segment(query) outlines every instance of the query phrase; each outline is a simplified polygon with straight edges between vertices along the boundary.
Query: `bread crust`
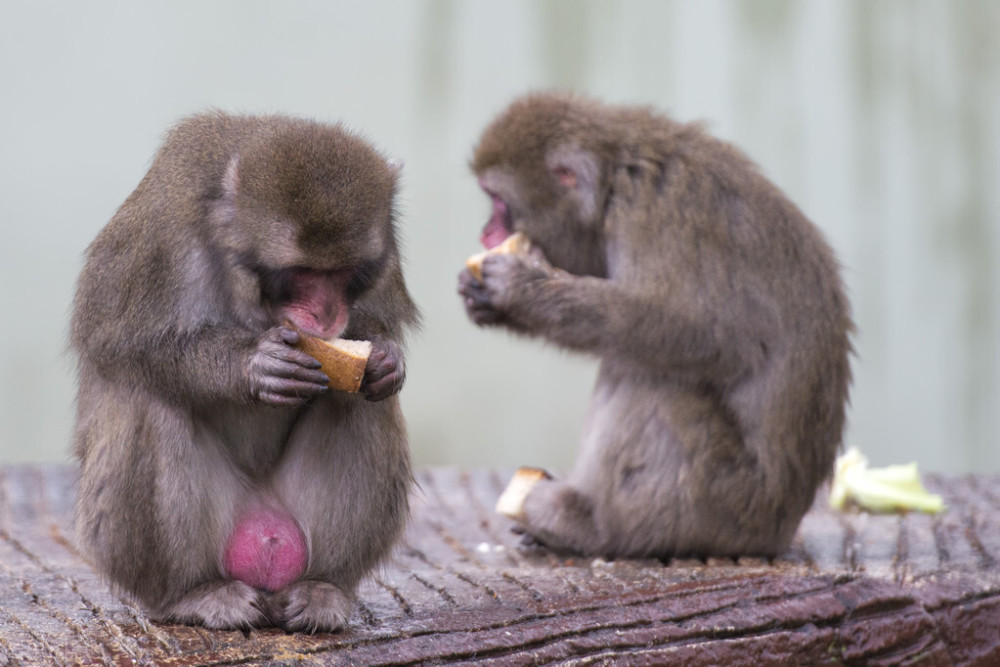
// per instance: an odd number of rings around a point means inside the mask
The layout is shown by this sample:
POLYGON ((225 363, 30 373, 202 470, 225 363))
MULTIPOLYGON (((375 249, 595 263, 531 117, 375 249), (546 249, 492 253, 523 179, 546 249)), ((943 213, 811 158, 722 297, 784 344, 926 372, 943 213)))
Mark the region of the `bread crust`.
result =
POLYGON ((517 520, 524 516, 524 507, 525 501, 532 489, 540 480, 551 479, 551 475, 543 469, 530 467, 521 467, 516 472, 497 501, 495 508, 495 512, 509 518, 517 520))
POLYGON ((491 254, 526 253, 530 251, 531 247, 531 243, 527 236, 520 232, 515 232, 505 239, 502 243, 491 249, 487 250, 471 255, 466 261, 466 267, 477 280, 482 280, 482 264, 484 259, 491 254))
POLYGON ((328 341, 299 332, 300 337, 296 347, 319 361, 321 365, 321 369, 330 379, 328 386, 332 389, 355 393, 359 391, 371 351, 372 345, 370 341, 358 341, 343 339, 335 339, 328 341))

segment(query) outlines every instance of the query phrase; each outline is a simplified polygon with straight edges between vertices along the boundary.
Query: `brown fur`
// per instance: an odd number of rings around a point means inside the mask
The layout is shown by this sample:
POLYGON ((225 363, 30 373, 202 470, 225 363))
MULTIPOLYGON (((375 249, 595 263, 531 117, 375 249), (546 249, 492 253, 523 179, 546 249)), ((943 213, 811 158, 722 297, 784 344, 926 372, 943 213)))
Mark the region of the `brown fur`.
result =
POLYGON ((481 283, 463 272, 459 284, 470 316, 477 324, 502 326, 602 358, 577 465, 566 480, 542 482, 527 499, 525 529, 543 543, 590 554, 642 556, 776 554, 786 549, 819 484, 829 475, 842 435, 848 391, 851 319, 836 260, 818 229, 735 147, 707 135, 700 126, 680 123, 649 109, 611 106, 569 95, 535 94, 517 100, 484 131, 471 164, 484 188, 506 204, 508 230, 525 232, 545 257, 494 256, 486 259, 481 283))
POLYGON ((76 293, 71 340, 80 361, 75 451, 82 465, 76 523, 79 540, 100 571, 119 587, 140 600, 156 618, 222 627, 243 627, 271 622, 293 629, 334 629, 344 624, 359 579, 384 557, 403 529, 411 474, 404 427, 396 396, 405 374, 400 346, 404 328, 417 320, 415 309, 404 284, 396 242, 393 203, 398 171, 367 143, 339 127, 277 116, 247 117, 210 113, 189 118, 171 131, 146 176, 91 245, 76 293), (321 271, 324 297, 350 310, 345 337, 375 341, 361 396, 327 391, 316 361, 292 347, 298 335, 281 325, 298 270, 321 271), (226 578, 221 565, 224 546, 239 510, 262 498, 286 508, 305 534, 310 558, 302 579, 272 596, 226 578))

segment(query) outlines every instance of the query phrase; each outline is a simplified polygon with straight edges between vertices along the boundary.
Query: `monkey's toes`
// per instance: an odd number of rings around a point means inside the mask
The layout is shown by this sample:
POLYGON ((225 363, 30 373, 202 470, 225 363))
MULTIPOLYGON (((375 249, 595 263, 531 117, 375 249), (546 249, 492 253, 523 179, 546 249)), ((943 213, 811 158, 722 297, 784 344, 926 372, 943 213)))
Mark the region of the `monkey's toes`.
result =
POLYGON ((333 632, 343 628, 354 605, 354 599, 339 588, 326 582, 305 580, 291 585, 274 596, 270 609, 273 622, 290 632, 307 632, 311 634, 318 632, 333 632))
POLYGON ((526 527, 519 523, 515 523, 510 528, 510 532, 519 537, 517 544, 517 549, 525 551, 532 551, 547 548, 547 545, 535 535, 529 532, 526 527))
POLYGON ((261 593, 243 582, 227 580, 209 583, 198 587, 189 592, 176 602, 164 609, 162 613, 154 616, 160 620, 190 624, 200 624, 213 629, 247 629, 265 624, 267 619, 262 610, 264 601, 261 593))

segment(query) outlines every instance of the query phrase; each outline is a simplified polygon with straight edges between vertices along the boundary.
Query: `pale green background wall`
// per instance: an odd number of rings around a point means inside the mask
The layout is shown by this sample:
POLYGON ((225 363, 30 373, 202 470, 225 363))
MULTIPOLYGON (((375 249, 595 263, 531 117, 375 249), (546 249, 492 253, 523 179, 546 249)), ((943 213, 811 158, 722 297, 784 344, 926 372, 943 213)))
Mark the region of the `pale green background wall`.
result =
POLYGON ((707 119, 715 132, 743 146, 825 231, 842 259, 859 327, 849 438, 880 464, 917 459, 926 470, 1000 471, 1000 51, 1000 2, 951 0, 678 2, 516 1, 244 1, 58 2, 6 0, 0 5, 0 313, 0 461, 66 460, 72 412, 72 365, 63 350, 72 290, 85 246, 141 178, 165 129, 180 116, 211 106, 242 112, 283 112, 346 122, 406 163, 401 205, 409 282, 427 322, 410 347, 410 380, 402 398, 418 463, 539 464, 563 470, 572 459, 595 364, 542 345, 476 329, 467 322, 455 292, 456 274, 475 244, 489 207, 464 166, 481 127, 515 95, 534 88, 566 87, 620 102, 653 104, 683 119, 707 119))

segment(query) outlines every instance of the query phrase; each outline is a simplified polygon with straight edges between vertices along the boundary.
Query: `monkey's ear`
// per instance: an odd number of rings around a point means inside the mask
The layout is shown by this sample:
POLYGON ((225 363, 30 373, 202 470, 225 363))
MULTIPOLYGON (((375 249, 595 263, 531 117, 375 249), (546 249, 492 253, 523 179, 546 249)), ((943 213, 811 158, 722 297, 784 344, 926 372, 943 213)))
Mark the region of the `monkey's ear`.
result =
POLYGON ((596 157, 590 152, 575 145, 565 145, 552 150, 546 158, 546 164, 551 173, 566 187, 591 192, 597 191, 599 176, 599 167, 596 157))
POLYGON ((553 149, 546 157, 546 166, 561 185, 574 192, 579 199, 582 217, 589 219, 596 215, 597 198, 600 185, 600 166, 595 155, 575 144, 569 144, 553 149))

